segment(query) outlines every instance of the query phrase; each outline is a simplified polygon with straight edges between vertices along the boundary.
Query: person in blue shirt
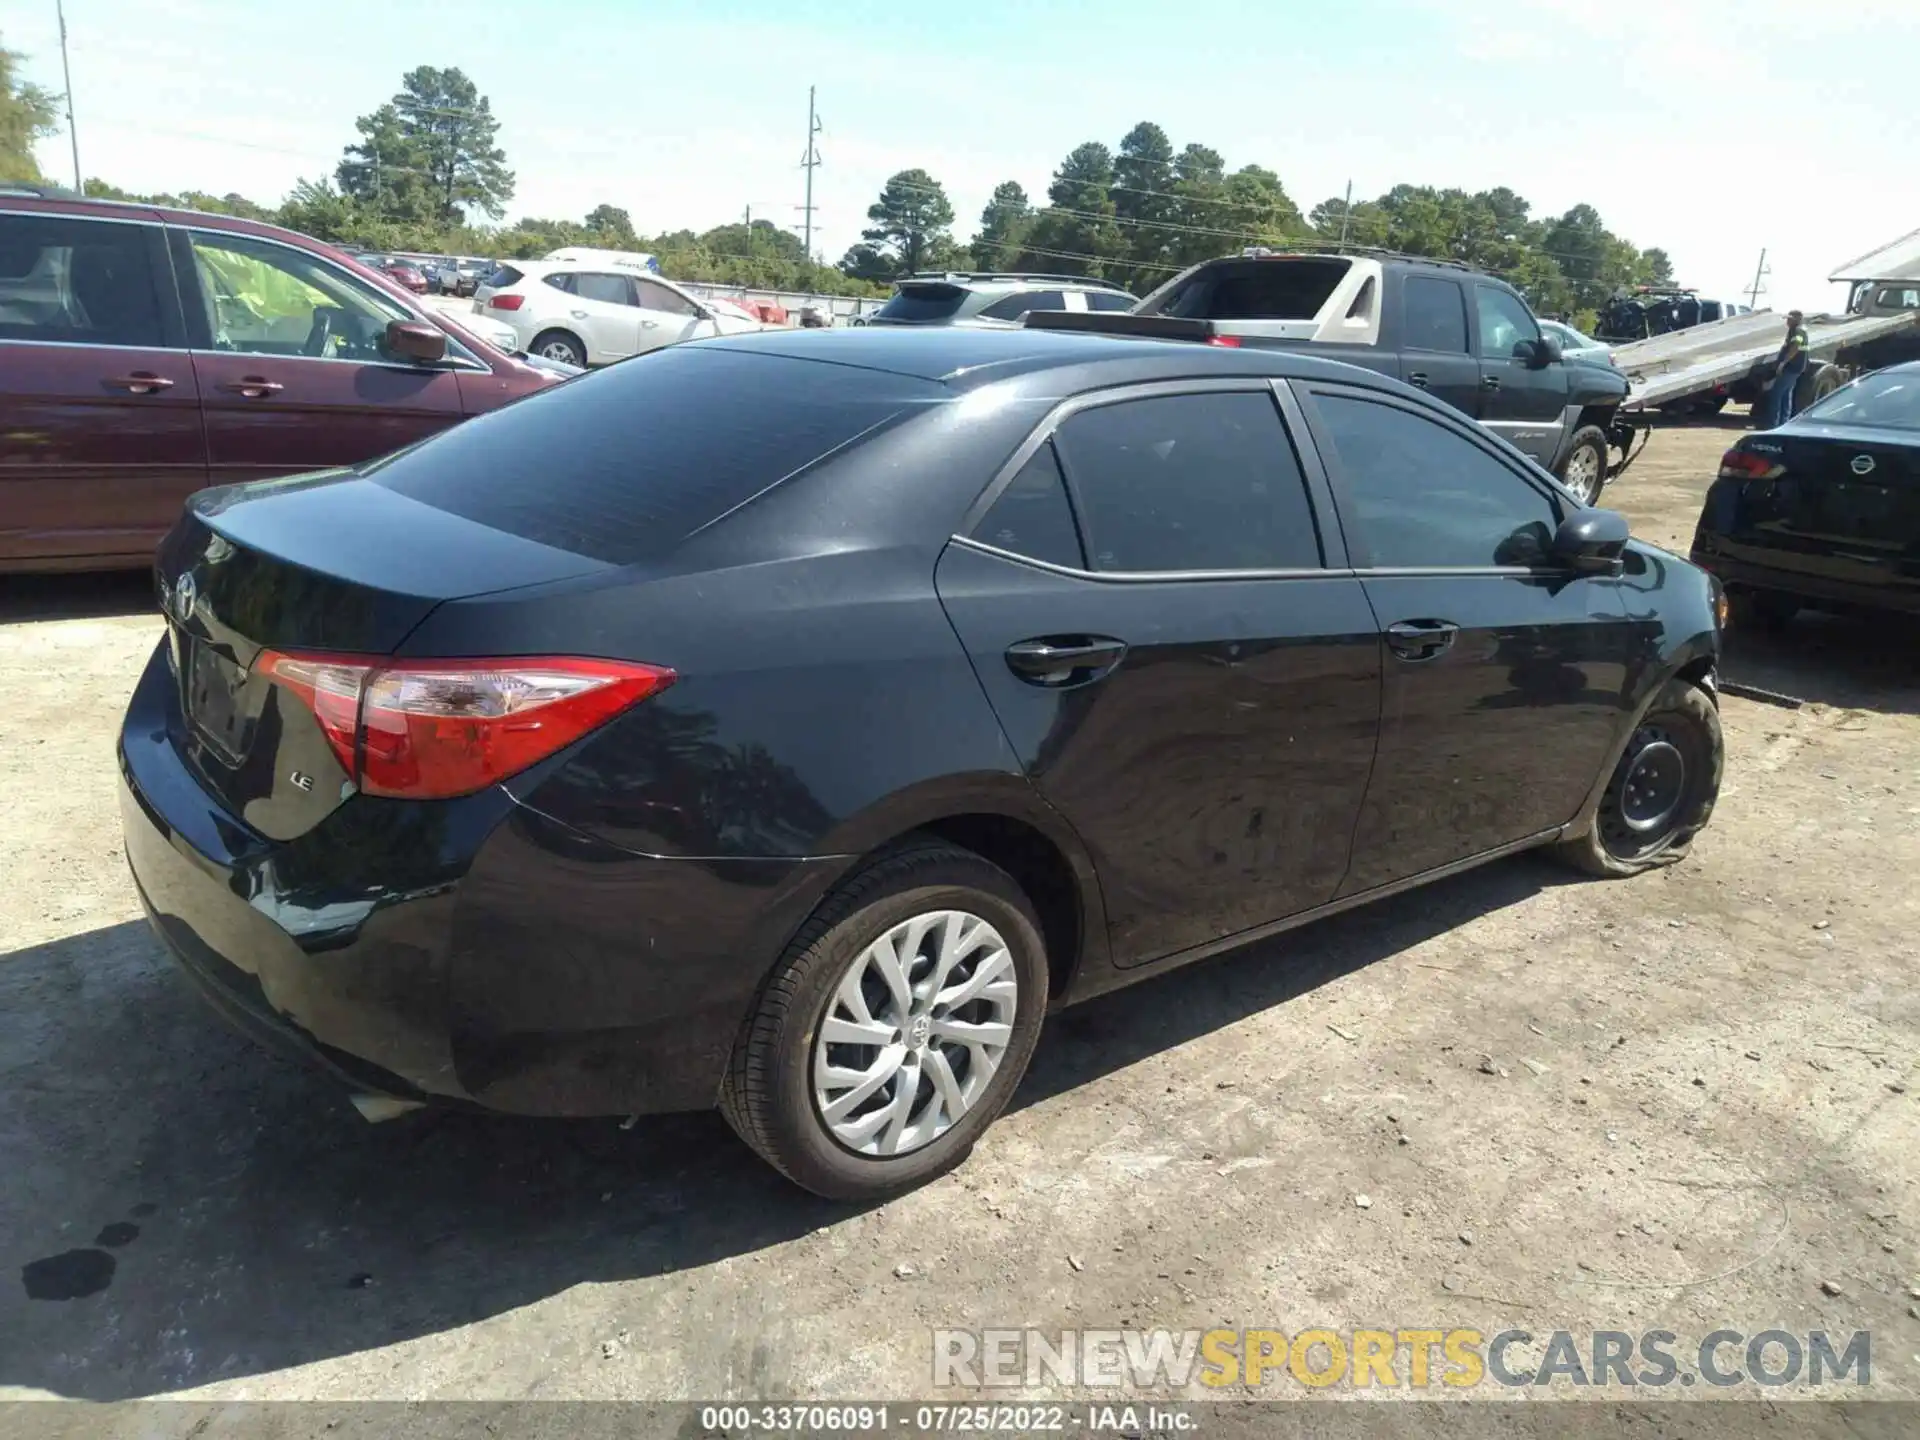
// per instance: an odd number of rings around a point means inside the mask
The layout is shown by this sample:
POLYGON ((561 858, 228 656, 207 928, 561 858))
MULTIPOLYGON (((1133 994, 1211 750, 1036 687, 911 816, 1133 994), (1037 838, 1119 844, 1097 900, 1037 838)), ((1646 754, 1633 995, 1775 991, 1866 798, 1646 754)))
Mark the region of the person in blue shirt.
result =
POLYGON ((1777 428, 1792 418, 1794 393, 1798 382, 1806 367, 1809 342, 1802 312, 1796 309, 1787 315, 1787 337, 1775 361, 1775 375, 1766 395, 1766 428, 1777 428))

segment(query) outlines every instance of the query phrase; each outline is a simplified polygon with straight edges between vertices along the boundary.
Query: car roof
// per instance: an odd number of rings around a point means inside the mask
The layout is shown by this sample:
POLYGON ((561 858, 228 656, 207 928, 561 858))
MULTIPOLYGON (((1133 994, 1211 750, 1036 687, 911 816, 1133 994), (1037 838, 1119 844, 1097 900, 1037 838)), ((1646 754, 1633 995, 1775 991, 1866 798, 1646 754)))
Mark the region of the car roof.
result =
POLYGON ((856 367, 939 382, 963 391, 1022 375, 1088 366, 1087 389, 1101 384, 1100 371, 1126 372, 1111 377, 1111 383, 1132 383, 1163 379, 1238 377, 1338 380, 1419 394, 1368 370, 1286 349, 1223 347, 1099 334, 1005 328, 879 326, 813 330, 782 330, 705 340, 697 344, 856 367))
POLYGON ((125 201, 113 201, 52 194, 37 196, 0 192, 0 208, 25 210, 39 213, 190 225, 196 228, 224 230, 296 243, 303 248, 336 249, 305 234, 267 223, 219 213, 125 201))

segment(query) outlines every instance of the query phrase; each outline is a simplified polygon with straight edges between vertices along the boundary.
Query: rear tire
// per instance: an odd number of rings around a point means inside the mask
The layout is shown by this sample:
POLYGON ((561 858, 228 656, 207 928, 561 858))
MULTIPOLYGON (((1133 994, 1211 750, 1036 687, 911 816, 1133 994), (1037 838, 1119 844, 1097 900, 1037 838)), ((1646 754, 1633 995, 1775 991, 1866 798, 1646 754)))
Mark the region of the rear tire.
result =
POLYGON ((1795 385, 1793 407, 1796 415, 1828 396, 1845 383, 1845 371, 1838 365, 1811 361, 1795 385))
POLYGON ((1605 878, 1626 877, 1683 859, 1695 835, 1708 823, 1719 794, 1724 765, 1724 746, 1718 710, 1706 692, 1685 680, 1669 680, 1638 724, 1617 765, 1585 834, 1554 847, 1553 853, 1561 861, 1585 873, 1605 878))
POLYGON ((761 1157, 801 1187, 833 1200, 871 1201, 918 1185, 958 1165, 1012 1095, 1028 1065, 1045 1015, 1049 973, 1039 922, 1027 898, 1010 876, 977 854, 927 839, 880 857, 835 890, 790 942, 737 1042, 720 1105, 730 1125, 761 1157), (897 958, 902 985, 891 986, 889 956, 897 958))
POLYGON ((1605 431, 1599 427, 1590 425, 1579 428, 1573 436, 1559 470, 1559 479, 1588 506, 1596 505, 1606 480, 1608 468, 1608 439, 1605 431))
POLYGON ((563 330, 548 330, 537 335, 529 348, 530 353, 544 358, 566 362, 584 368, 587 363, 587 352, 581 341, 570 333, 563 330))

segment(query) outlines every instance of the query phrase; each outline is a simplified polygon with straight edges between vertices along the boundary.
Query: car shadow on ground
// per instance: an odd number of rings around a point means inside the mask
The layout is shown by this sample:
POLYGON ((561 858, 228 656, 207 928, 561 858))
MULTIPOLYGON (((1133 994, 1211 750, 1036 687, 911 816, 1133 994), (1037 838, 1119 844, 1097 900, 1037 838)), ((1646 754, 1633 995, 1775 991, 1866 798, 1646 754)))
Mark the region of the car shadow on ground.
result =
POLYGON ((67 619, 104 618, 155 613, 154 579, 149 569, 114 572, 0 576, 0 625, 67 619))
POLYGON ((1850 614, 1844 615, 1804 612, 1779 630, 1735 626, 1726 633, 1722 672, 1725 680, 1811 703, 1894 714, 1920 714, 1920 616, 1850 614))
MULTIPOLYGON (((611 1122, 536 1122, 442 1113, 368 1126, 328 1081, 231 1035, 167 965, 143 923, 131 922, 0 957, 0 1147, 11 1173, 0 1193, 0 1239, 10 1278, 0 1297, 0 1384, 95 1401, 134 1398, 284 1369, 460 1327, 550 1298, 573 1286, 692 1271, 793 1239, 855 1213, 797 1191, 748 1152, 715 1114, 645 1119, 626 1132, 611 1122)), ((1014 1108, 1024 1108, 1293 998, 1569 877, 1541 859, 1522 856, 1106 996, 1053 1019, 1014 1108)))

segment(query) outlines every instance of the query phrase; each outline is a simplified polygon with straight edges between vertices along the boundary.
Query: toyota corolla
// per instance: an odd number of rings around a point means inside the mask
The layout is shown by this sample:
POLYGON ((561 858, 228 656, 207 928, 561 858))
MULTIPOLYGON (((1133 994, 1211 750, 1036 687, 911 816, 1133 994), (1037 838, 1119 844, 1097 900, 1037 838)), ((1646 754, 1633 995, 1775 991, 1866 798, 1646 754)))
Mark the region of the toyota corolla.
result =
POLYGON ((157 572, 169 624, 130 702, 119 749, 127 853, 153 924, 183 968, 237 1024, 324 1064, 359 1096, 559 1117, 721 1107, 744 1140, 799 1184, 833 1197, 886 1194, 957 1164, 1014 1092, 1051 1009, 1517 851, 1544 846, 1593 874, 1626 875, 1679 858, 1709 817, 1723 766, 1714 688, 1720 594, 1704 572, 1646 544, 1465 418, 1391 379, 1301 354, 1087 334, 865 329, 761 334, 674 347, 549 390, 370 465, 202 494, 163 544, 157 572))

